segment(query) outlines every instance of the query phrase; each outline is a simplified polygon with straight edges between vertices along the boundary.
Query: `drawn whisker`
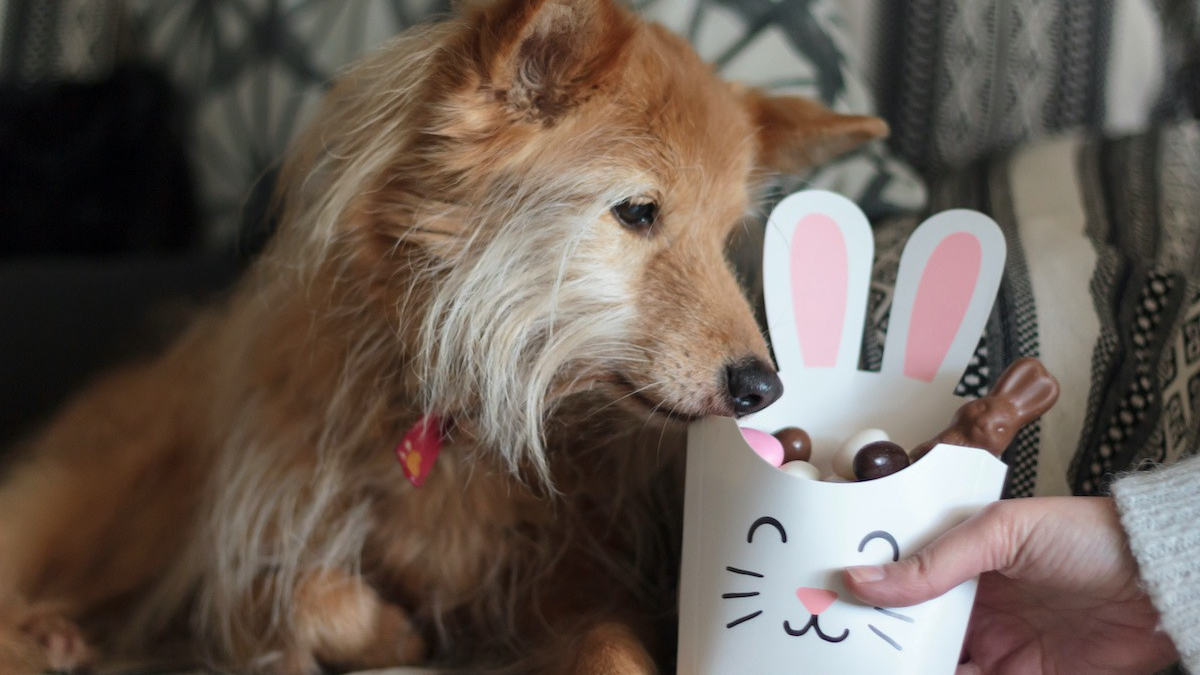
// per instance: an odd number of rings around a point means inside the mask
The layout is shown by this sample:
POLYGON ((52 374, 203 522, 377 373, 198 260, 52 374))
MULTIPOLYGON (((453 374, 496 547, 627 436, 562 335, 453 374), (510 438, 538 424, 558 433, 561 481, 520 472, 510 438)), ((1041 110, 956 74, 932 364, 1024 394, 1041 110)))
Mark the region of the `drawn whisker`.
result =
POLYGON ((727 566, 725 570, 738 574, 745 575, 760 578, 764 578, 763 574, 747 570, 736 568, 731 566, 727 566))
POLYGON ((732 628, 740 624, 755 618, 762 614, 764 612, 760 610, 741 617, 731 622, 726 625, 727 628, 732 628))
POLYGON ((898 651, 902 651, 902 647, 896 641, 873 625, 868 624, 868 628, 878 636, 898 651))
POLYGON ((886 609, 878 607, 874 607, 875 610, 887 616, 909 623, 915 623, 915 619, 911 617, 886 609))
POLYGON ((741 593, 726 593, 721 596, 724 599, 742 598, 749 597, 753 597, 761 594, 758 592, 743 592, 741 593))

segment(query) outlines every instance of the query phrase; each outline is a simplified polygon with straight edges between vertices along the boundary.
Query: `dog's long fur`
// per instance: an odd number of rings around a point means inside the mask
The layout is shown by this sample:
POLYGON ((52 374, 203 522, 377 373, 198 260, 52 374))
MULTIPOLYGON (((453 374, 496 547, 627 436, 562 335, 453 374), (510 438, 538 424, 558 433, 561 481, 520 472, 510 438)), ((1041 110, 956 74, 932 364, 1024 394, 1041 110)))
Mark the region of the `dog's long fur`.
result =
POLYGON ((0 494, 0 674, 84 665, 96 655, 184 654, 237 670, 302 673, 430 661, 474 666, 510 666, 526 672, 648 674, 667 652, 678 529, 680 419, 734 412, 725 371, 747 359, 769 364, 767 349, 721 251, 765 174, 818 162, 886 131, 874 118, 836 115, 801 99, 773 98, 718 81, 678 37, 638 20, 610 0, 501 0, 452 20, 406 33, 348 73, 327 98, 315 126, 297 143, 282 173, 282 224, 269 249, 227 301, 205 313, 161 356, 116 371, 85 390, 7 466, 0 494), (426 411, 447 421, 447 444, 424 487, 407 485, 390 450, 426 411), (623 225, 609 209, 628 199, 659 205, 652 227, 623 225))

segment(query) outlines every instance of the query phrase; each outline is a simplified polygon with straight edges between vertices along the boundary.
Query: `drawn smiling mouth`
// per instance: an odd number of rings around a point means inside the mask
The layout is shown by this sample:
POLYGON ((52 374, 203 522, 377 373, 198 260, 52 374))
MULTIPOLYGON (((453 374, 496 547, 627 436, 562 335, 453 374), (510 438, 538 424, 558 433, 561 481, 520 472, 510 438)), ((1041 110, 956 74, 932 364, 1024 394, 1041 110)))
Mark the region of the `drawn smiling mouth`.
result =
POLYGON ((825 641, 833 643, 840 642, 846 639, 849 633, 849 629, 844 629, 841 635, 837 637, 833 637, 823 632, 819 625, 818 616, 814 614, 803 628, 798 630, 792 628, 789 621, 785 620, 783 623, 783 628, 790 636, 803 636, 812 628, 818 637, 825 641))

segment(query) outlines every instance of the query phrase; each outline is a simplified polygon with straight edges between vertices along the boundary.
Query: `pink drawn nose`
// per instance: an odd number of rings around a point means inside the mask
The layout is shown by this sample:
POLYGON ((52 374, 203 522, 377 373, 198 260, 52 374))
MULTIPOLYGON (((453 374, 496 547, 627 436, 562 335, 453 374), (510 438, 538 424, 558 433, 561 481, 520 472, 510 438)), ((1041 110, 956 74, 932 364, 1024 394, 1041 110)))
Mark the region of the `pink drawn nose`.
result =
POLYGON ((837 593, 826 589, 803 587, 796 589, 796 595, 808 611, 814 615, 818 615, 827 609, 838 597, 837 593))

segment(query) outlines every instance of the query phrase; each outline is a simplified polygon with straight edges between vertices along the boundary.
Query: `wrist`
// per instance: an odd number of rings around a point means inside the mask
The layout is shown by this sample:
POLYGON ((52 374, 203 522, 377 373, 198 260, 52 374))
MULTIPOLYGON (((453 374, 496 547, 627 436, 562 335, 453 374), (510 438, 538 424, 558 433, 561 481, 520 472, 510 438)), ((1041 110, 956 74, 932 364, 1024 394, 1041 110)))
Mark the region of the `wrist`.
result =
POLYGON ((1200 584, 1197 579, 1197 562, 1200 558, 1200 530, 1195 526, 1200 520, 1200 497, 1197 493, 1197 483, 1200 479, 1200 459, 1182 461, 1177 466, 1127 475, 1114 483, 1112 492, 1143 587, 1160 616, 1162 629, 1171 637, 1186 667, 1193 672, 1200 672, 1200 615, 1200 584))

